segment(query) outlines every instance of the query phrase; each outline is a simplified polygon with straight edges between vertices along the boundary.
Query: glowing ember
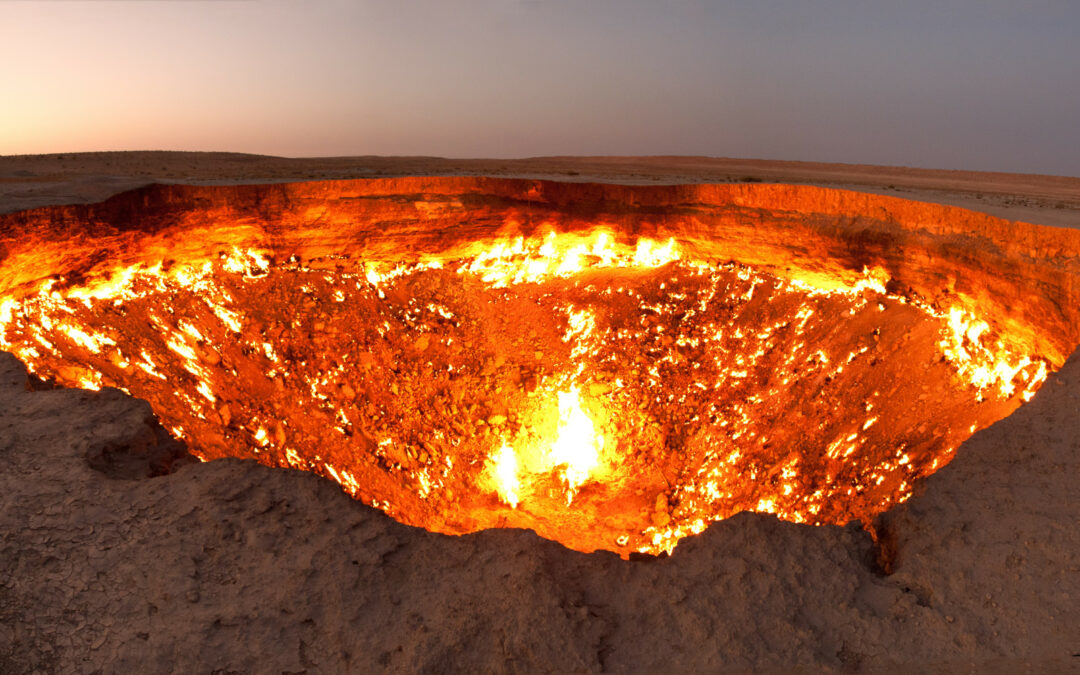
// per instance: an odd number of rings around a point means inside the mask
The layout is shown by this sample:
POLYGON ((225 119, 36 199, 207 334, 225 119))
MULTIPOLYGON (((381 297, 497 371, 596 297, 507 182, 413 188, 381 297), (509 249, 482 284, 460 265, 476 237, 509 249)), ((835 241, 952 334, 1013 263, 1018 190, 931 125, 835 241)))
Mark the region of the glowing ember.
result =
POLYGON ((568 392, 558 392, 559 424, 558 435, 551 447, 550 458, 554 465, 562 468, 561 473, 569 489, 568 502, 572 501, 573 492, 590 476, 590 472, 598 466, 604 443, 603 437, 595 432, 593 423, 581 408, 580 393, 577 387, 572 387, 568 392))
POLYGON ((407 523, 453 534, 493 527, 526 527, 578 549, 663 552, 710 523, 748 509, 811 525, 866 520, 910 495, 914 482, 944 465, 967 436, 1008 414, 1036 391, 1052 365, 1038 354, 1025 352, 962 305, 943 308, 891 287, 888 271, 872 265, 846 279, 768 272, 727 260, 699 260, 672 238, 632 237, 602 225, 593 230, 482 238, 442 255, 403 260, 281 257, 269 249, 230 247, 214 259, 174 260, 167 251, 90 279, 50 279, 0 298, 0 348, 12 351, 41 376, 85 388, 118 387, 149 401, 166 426, 185 439, 202 459, 240 457, 313 471, 338 482, 347 492, 407 523))
POLYGON ((516 507, 518 503, 518 491, 520 487, 517 459, 513 449, 504 443, 490 458, 490 471, 495 484, 495 489, 499 495, 501 500, 512 507, 516 507))

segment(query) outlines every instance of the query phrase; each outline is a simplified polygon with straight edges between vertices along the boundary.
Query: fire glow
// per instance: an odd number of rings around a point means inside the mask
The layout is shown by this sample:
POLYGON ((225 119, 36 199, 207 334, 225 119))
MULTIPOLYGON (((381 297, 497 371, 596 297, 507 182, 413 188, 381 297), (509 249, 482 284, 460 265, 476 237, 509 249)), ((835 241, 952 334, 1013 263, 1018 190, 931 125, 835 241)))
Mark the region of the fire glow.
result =
POLYGON ((45 376, 89 388, 113 385, 152 401, 163 420, 206 456, 252 455, 267 463, 323 472, 354 495, 404 520, 452 532, 486 524, 493 514, 565 541, 549 524, 580 509, 603 512, 603 503, 574 502, 582 488, 602 502, 620 498, 648 505, 629 514, 638 524, 607 535, 607 549, 661 552, 715 520, 745 510, 766 511, 797 522, 828 523, 869 516, 909 496, 914 479, 945 464, 969 430, 991 422, 975 403, 987 397, 1010 406, 1031 395, 1047 374, 1043 360, 991 350, 984 341, 988 326, 956 309, 941 313, 885 293, 883 271, 869 271, 850 288, 825 290, 760 274, 739 265, 713 266, 680 260, 675 242, 636 241, 616 250, 611 232, 561 238, 555 234, 494 243, 470 259, 381 268, 369 265, 361 274, 320 272, 297 263, 275 263, 259 250, 233 250, 218 260, 164 270, 157 265, 119 270, 108 283, 60 290, 55 282, 18 301, 7 298, 0 313, 0 343, 45 376), (903 441, 873 434, 890 397, 863 387, 861 410, 842 410, 834 419, 803 417, 809 444, 822 443, 819 460, 777 429, 794 382, 826 384, 879 358, 873 318, 866 338, 838 352, 811 329, 827 316, 897 315, 897 330, 911 331, 912 321, 940 327, 915 329, 951 368, 948 404, 965 408, 963 427, 931 430, 903 441), (526 348, 481 349, 476 331, 460 333, 462 308, 419 290, 435 279, 442 286, 475 280, 493 298, 547 303, 558 340, 533 334, 526 348), (371 330, 380 343, 393 333, 403 342, 393 358, 300 346, 321 344, 320 336, 346 336, 333 311, 351 301, 384 301, 371 330), (452 390, 416 409, 432 423, 404 419, 402 408, 359 393, 379 388, 398 400, 430 379, 471 371, 495 394, 476 396, 483 386, 452 390), (339 440, 309 435, 290 411, 259 408, 257 389, 238 394, 236 380, 307 400, 296 411, 319 410, 339 440), (280 297, 289 320, 272 323, 252 313, 254 298, 280 297), (430 518, 403 499, 401 483, 419 501, 458 504, 430 518), (150 330, 138 340, 109 318, 145 319, 150 330), (514 395, 502 390, 492 376, 505 371, 514 395), (778 306, 776 313, 753 308, 756 296, 778 306), (395 372, 407 359, 419 377, 395 372), (379 360, 386 378, 370 377, 379 360), (359 477, 379 472, 383 485, 359 477))
POLYGON ((552 222, 526 235, 486 235, 438 254, 395 258, 341 254, 301 257, 271 247, 235 246, 191 259, 151 246, 143 259, 91 277, 54 277, 0 296, 0 348, 14 353, 39 376, 82 388, 116 387, 149 401, 162 422, 204 460, 235 456, 313 472, 335 481, 350 495, 408 524, 455 535, 492 527, 522 527, 579 550, 660 553, 718 520, 751 510, 810 525, 870 522, 875 515, 908 498, 918 480, 947 464, 962 441, 1029 400, 1055 364, 970 312, 962 297, 946 306, 901 289, 881 266, 867 266, 844 280, 699 257, 697 248, 674 237, 650 238, 603 225, 567 230, 552 222))

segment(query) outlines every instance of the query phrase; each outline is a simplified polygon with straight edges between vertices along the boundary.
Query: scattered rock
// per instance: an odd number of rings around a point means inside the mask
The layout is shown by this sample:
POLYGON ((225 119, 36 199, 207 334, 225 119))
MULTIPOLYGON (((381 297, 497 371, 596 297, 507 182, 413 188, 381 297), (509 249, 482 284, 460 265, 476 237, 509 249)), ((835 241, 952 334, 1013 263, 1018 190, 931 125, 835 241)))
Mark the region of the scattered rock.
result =
POLYGON ((650 516, 650 520, 655 527, 661 528, 667 526, 671 521, 671 517, 669 513, 665 512, 653 512, 650 516))

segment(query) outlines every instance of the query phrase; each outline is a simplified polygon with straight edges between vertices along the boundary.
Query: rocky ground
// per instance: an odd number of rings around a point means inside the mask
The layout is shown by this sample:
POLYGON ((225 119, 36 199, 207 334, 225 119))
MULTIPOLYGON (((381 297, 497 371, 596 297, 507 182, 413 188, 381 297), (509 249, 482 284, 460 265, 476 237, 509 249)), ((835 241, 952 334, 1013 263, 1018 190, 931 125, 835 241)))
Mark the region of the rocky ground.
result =
POLYGON ((918 496, 881 517, 878 546, 861 527, 802 527, 762 515, 741 514, 683 542, 669 558, 623 561, 613 553, 580 554, 521 530, 491 530, 455 538, 404 526, 346 496, 337 485, 307 473, 267 468, 249 461, 194 462, 158 428, 148 405, 113 390, 94 392, 43 388, 10 354, 0 357, 0 672, 582 672, 765 671, 797 667, 838 672, 907 669, 1060 672, 1080 669, 1080 504, 1075 497, 1080 459, 1080 356, 1075 356, 1043 386, 1032 402, 962 444, 954 461, 921 484, 918 496))
POLYGON ((1080 506, 1074 498, 1079 456, 1074 424, 1080 409, 1080 359, 1074 358, 1014 415, 972 437, 955 461, 925 482, 925 493, 886 515, 894 573, 882 576, 869 535, 857 527, 805 527, 744 513, 682 543, 670 558, 624 561, 611 553, 580 554, 521 530, 493 530, 454 538, 404 526, 346 496, 335 484, 312 475, 236 460, 188 463, 160 437, 148 405, 115 391, 32 390, 22 365, 6 353, 0 356, 0 533, 0 672, 409 672, 746 671, 800 665, 841 672, 908 666, 1050 672, 1080 667, 1080 506))

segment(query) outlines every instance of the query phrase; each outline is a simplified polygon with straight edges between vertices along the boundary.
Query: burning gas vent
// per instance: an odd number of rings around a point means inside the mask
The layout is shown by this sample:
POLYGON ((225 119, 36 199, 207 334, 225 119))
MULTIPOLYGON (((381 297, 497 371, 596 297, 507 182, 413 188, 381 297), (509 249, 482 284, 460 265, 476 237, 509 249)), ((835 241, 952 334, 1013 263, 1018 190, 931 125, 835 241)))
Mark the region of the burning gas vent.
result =
POLYGON ((750 509, 809 524, 864 522, 910 495, 917 480, 943 466, 968 436, 1008 414, 1036 391, 1055 360, 1008 333, 1012 317, 977 317, 959 295, 948 305, 897 282, 884 259, 839 274, 711 256, 694 236, 648 236, 600 217, 568 228, 549 218, 523 226, 516 211, 494 230, 455 234, 454 245, 431 251, 440 209, 466 209, 460 200, 436 207, 412 197, 407 201, 433 223, 407 222, 393 255, 373 255, 367 238, 347 237, 323 209, 306 226, 336 241, 315 252, 231 232, 233 245, 221 246, 221 225, 206 224, 216 235, 202 247, 190 227, 158 220, 159 231, 105 232, 132 245, 119 262, 93 260, 10 289, 0 300, 0 348, 13 352, 41 376, 87 388, 118 387, 150 402, 164 424, 203 458, 238 457, 316 472, 405 523, 449 534, 495 527, 526 527, 575 549, 661 552, 716 520, 750 509))

